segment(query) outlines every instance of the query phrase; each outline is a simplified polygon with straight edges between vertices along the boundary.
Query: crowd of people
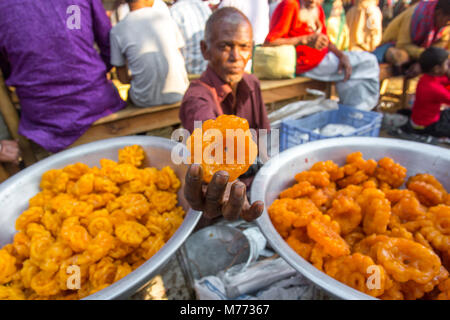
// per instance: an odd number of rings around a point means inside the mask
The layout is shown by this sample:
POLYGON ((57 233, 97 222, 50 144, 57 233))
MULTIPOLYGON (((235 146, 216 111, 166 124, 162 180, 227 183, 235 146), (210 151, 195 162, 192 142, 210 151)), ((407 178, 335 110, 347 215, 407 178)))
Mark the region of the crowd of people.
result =
MULTIPOLYGON (((340 103, 364 110, 373 110, 380 100, 379 64, 387 62, 409 77, 425 74, 420 84, 410 126, 415 131, 449 136, 447 116, 441 116, 441 105, 448 102, 447 69, 443 69, 448 60, 442 60, 450 46, 450 1, 446 0, 226 0, 217 1, 189 0, 166 1, 160 0, 116 0, 111 11, 106 11, 101 0, 78 0, 79 27, 70 27, 68 9, 73 4, 68 0, 25 0, 20 2, 5 0, 0 3, 0 29, 4 36, 0 38, 0 67, 7 86, 15 87, 20 101, 20 121, 19 132, 37 146, 53 153, 65 149, 78 139, 96 120, 126 107, 127 103, 139 107, 149 107, 182 101, 180 115, 181 124, 189 130, 193 130, 193 121, 203 121, 224 114, 235 114, 247 119, 253 129, 270 128, 258 80, 251 72, 252 53, 255 45, 276 47, 284 45, 295 46, 297 55, 296 75, 335 83, 340 103), (128 101, 123 101, 111 80, 111 71, 120 82, 130 84, 128 101), (436 86, 441 91, 431 103, 424 94, 436 86), (439 121, 447 121, 443 131, 425 129, 439 121), (440 64, 430 66, 430 62, 438 55, 440 64), (190 75, 199 75, 197 80, 189 81, 190 75), (442 48, 438 53, 427 48, 442 48)), ((17 143, 6 138, 0 142, 0 161, 9 144, 17 143)), ((19 151, 12 157, 19 158, 19 151)))

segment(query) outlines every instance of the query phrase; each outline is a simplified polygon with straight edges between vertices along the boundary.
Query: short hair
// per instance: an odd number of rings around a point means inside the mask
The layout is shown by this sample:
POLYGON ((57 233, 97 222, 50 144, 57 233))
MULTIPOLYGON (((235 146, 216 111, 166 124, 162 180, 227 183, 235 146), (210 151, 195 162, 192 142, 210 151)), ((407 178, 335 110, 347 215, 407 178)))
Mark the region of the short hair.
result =
POLYGON ((436 47, 429 47, 420 55, 419 59, 419 63, 423 72, 427 73, 431 72, 434 67, 440 65, 441 65, 448 59, 449 53, 448 51, 442 48, 436 47))
POLYGON ((450 1, 448 0, 439 0, 436 6, 435 10, 436 10, 440 9, 445 15, 450 16, 450 1))
POLYGON ((213 34, 213 29, 216 24, 223 25, 223 23, 231 22, 236 23, 236 22, 240 23, 245 22, 251 27, 251 23, 244 13, 237 9, 233 7, 223 7, 213 12, 208 19, 206 23, 204 37, 205 42, 209 45, 211 42, 213 34))

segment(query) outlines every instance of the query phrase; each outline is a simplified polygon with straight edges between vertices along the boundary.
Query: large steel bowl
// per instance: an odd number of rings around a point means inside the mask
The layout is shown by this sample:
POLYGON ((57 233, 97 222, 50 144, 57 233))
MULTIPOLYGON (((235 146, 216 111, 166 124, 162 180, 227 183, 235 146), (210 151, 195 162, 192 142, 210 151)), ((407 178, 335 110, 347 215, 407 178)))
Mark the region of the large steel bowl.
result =
POLYGON ((201 216, 200 212, 190 209, 183 195, 184 185, 184 177, 187 169, 187 165, 174 165, 171 160, 171 152, 176 143, 168 139, 146 136, 134 136, 132 137, 115 138, 91 143, 61 152, 45 159, 27 168, 9 179, 0 185, 0 205, 1 209, 0 220, 0 247, 12 242, 15 232, 15 220, 28 206, 28 200, 39 192, 39 185, 42 174, 51 169, 58 169, 77 162, 81 162, 90 166, 99 166, 99 160, 103 158, 118 160, 118 150, 128 145, 136 144, 142 146, 146 154, 146 158, 143 167, 152 166, 160 169, 166 166, 171 166, 183 184, 178 193, 179 204, 185 209, 186 215, 183 223, 169 240, 153 257, 127 276, 104 289, 85 298, 89 299, 120 299, 127 298, 147 284, 149 280, 159 272, 169 259, 184 242, 193 230, 201 216))
POLYGON ((375 299, 336 280, 317 269, 311 264, 296 253, 283 239, 276 230, 270 220, 267 209, 279 195, 281 191, 293 185, 294 181, 294 174, 308 169, 317 161, 332 160, 338 164, 343 166, 347 154, 357 151, 361 151, 365 159, 372 158, 378 160, 383 157, 391 157, 397 162, 406 167, 408 176, 414 175, 418 173, 427 173, 432 174, 443 184, 446 189, 450 191, 450 150, 430 145, 402 140, 381 138, 361 137, 326 139, 308 143, 286 150, 265 164, 263 168, 259 171, 253 182, 251 190, 251 201, 262 200, 266 206, 262 215, 256 222, 274 250, 288 262, 294 268, 314 283, 335 297, 343 299, 375 299))

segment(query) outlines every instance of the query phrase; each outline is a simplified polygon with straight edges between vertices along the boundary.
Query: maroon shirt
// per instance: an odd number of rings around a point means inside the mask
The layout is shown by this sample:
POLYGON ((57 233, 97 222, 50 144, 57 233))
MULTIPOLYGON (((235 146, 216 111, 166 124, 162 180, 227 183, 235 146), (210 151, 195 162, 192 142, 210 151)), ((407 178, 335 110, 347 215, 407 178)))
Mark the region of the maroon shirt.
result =
POLYGON ((192 81, 183 98, 179 114, 183 127, 192 133, 194 129, 194 121, 204 121, 218 117, 221 113, 239 116, 248 120, 250 128, 256 129, 265 129, 270 130, 270 123, 267 116, 266 108, 263 102, 259 81, 255 76, 248 74, 244 74, 243 79, 239 82, 235 98, 233 95, 231 86, 220 79, 210 67, 201 75, 199 80, 192 81), (233 110, 234 98, 236 102, 235 110, 233 110), (217 105, 216 98, 221 108, 221 112, 217 105))

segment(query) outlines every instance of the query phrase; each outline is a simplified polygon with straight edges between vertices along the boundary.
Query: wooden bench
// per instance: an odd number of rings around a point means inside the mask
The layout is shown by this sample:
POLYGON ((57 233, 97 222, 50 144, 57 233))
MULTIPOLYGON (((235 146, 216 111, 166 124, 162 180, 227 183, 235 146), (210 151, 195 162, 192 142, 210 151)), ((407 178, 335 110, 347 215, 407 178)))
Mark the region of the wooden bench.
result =
MULTIPOLYGON (((69 148, 83 144, 103 139, 136 134, 162 128, 178 125, 180 124, 179 115, 180 103, 144 108, 129 106, 122 110, 98 120, 73 144, 69 148)), ((307 94, 307 88, 321 90, 329 94, 331 85, 330 83, 322 82, 306 78, 299 77, 299 78, 280 80, 261 80, 261 87, 263 98, 266 105, 292 99, 301 99, 307 94)), ((36 158, 32 151, 30 142, 25 138, 18 135, 19 116, 17 107, 19 104, 19 100, 16 95, 14 88, 6 88, 2 78, 0 78, 0 112, 2 113, 11 135, 15 139, 19 139, 25 165, 28 166, 36 162, 36 158)), ((126 92, 128 88, 122 84, 118 91, 126 92)), ((4 174, 0 164, 0 182, 4 174)))
MULTIPOLYGON (((180 103, 170 105, 142 108, 129 106, 122 110, 98 120, 74 143, 70 147, 76 146, 90 142, 108 138, 130 135, 180 124, 179 115, 180 103)), ((261 80, 261 89, 264 101, 267 104, 302 97, 306 94, 308 88, 329 92, 330 84, 306 78, 298 78, 282 80, 261 80)), ((126 87, 122 87, 121 90, 126 90, 126 87)))

